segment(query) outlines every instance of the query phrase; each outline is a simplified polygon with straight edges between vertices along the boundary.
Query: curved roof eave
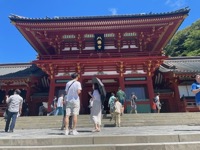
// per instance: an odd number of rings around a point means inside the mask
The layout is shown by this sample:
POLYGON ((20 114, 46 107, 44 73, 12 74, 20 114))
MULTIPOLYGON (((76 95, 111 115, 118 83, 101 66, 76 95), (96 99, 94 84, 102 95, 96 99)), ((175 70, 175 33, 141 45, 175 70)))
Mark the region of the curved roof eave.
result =
POLYGON ((148 17, 148 18, 165 16, 176 15, 182 14, 183 15, 188 14, 190 10, 187 6, 186 8, 185 8, 170 12, 158 13, 147 13, 133 14, 121 15, 117 15, 99 16, 88 16, 70 17, 59 17, 57 16, 52 18, 48 17, 42 18, 31 18, 20 16, 13 14, 12 13, 9 17, 11 21, 35 21, 41 22, 46 21, 64 21, 81 20, 89 20, 106 19, 118 19, 139 18, 143 18, 148 17))
POLYGON ((200 72, 200 67, 199 69, 200 63, 200 57, 196 56, 194 57, 175 57, 169 58, 165 60, 164 61, 159 68, 159 71, 164 72, 170 72, 172 71, 176 73, 176 74, 185 73, 196 73, 200 72))
POLYGON ((44 73, 41 69, 36 66, 36 65, 28 63, 24 63, 19 64, 3 64, 5 65, 1 64, 0 67, 0 80, 5 79, 22 78, 26 78, 32 76, 30 75, 37 76, 42 76, 44 73))

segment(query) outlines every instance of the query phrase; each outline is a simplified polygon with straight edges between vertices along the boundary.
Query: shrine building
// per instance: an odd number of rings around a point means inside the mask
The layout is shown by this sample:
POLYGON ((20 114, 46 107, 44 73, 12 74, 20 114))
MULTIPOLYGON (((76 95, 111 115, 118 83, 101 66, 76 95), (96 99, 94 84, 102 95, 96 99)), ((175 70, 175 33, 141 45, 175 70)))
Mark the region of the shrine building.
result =
MULTIPOLYGON (((28 79, 24 80, 26 84, 26 99, 30 102, 36 91, 46 91, 48 94, 43 101, 47 101, 50 112, 50 106, 54 96, 64 92, 66 83, 71 79, 70 74, 74 72, 79 73, 79 80, 82 85, 82 92, 80 96, 81 102, 81 113, 85 114, 89 113, 88 104, 89 98, 88 91, 92 91, 92 84, 91 79, 95 76, 103 81, 107 94, 107 98, 104 105, 106 110, 108 100, 112 92, 116 93, 120 86, 126 93, 126 100, 128 101, 132 92, 136 94, 138 98, 137 102, 138 108, 138 112, 145 113, 151 112, 151 105, 158 83, 158 76, 160 73, 164 75, 161 64, 168 58, 165 54, 163 50, 188 15, 189 9, 185 8, 176 11, 163 13, 157 13, 125 15, 97 16, 68 17, 38 18, 29 18, 16 15, 9 16, 11 22, 19 31, 30 44, 38 54, 37 59, 32 62, 31 67, 39 70, 40 73, 33 73, 28 79), (41 79, 45 79, 46 87, 42 83, 41 79), (33 86, 41 88, 33 90, 33 86)), ((166 94, 161 94, 169 104, 169 111, 179 111, 178 101, 173 97, 179 98, 176 93, 170 92, 166 94)), ((12 83, 8 80, 4 86, 12 83)), ((129 108, 127 101, 126 106, 126 112, 129 108)), ((18 82, 22 82, 20 79, 18 82)))

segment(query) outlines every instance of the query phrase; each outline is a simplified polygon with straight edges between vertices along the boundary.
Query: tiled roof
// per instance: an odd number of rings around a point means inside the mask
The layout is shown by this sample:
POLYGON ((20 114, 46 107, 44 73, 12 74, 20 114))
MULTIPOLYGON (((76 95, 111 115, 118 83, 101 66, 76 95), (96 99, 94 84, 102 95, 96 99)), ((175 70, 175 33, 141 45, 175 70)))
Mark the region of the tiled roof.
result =
POLYGON ((151 13, 153 12, 147 13, 133 14, 121 15, 117 15, 101 16, 88 16, 72 17, 58 17, 58 16, 51 18, 52 17, 38 18, 30 18, 16 15, 12 14, 8 17, 12 20, 15 21, 24 21, 22 20, 31 21, 56 21, 73 20, 82 20, 105 19, 110 19, 127 18, 136 18, 153 17, 164 16, 183 14, 187 14, 190 10, 187 6, 186 8, 180 9, 175 11, 162 13, 151 13))
POLYGON ((32 63, 19 63, 15 64, 0 64, 0 79, 15 78, 22 78, 27 77, 31 75, 36 76, 40 76, 45 73, 42 70, 36 66, 31 64, 32 63))
POLYGON ((8 74, 17 72, 25 69, 30 68, 31 64, 29 63, 18 63, 14 64, 0 64, 0 76, 2 76, 8 74))
POLYGON ((200 57, 173 57, 175 58, 170 58, 164 61, 162 65, 159 68, 160 71, 163 72, 168 72, 172 71, 178 74, 179 73, 195 73, 200 72, 200 57))

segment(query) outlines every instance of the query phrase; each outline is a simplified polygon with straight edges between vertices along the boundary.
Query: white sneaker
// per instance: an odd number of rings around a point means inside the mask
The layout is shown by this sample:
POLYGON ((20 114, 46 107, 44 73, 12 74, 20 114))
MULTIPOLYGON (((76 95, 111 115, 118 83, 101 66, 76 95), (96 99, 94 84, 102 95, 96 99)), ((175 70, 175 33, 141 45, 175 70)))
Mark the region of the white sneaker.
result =
POLYGON ((65 130, 65 135, 69 135, 69 130, 65 130))
POLYGON ((78 135, 79 133, 78 134, 77 130, 73 130, 71 134, 74 135, 78 135))

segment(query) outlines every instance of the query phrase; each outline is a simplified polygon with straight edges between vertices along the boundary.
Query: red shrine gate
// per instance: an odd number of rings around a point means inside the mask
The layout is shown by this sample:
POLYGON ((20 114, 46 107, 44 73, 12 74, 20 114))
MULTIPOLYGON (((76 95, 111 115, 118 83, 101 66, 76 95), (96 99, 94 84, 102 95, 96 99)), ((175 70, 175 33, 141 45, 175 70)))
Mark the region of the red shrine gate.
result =
POLYGON ((50 83, 50 89, 49 94, 48 105, 49 107, 54 96, 54 95, 58 95, 59 91, 64 90, 66 82, 70 79, 70 74, 77 71, 80 75, 80 82, 82 83, 83 89, 81 96, 82 113, 87 113, 88 99, 88 93, 91 89, 91 78, 95 76, 99 77, 104 83, 109 97, 110 92, 116 92, 119 86, 123 88, 127 95, 127 99, 129 99, 130 93, 134 91, 138 97, 138 106, 139 112, 150 112, 150 105, 154 96, 154 91, 152 83, 152 77, 156 68, 158 68, 165 58, 163 49, 186 17, 189 11, 188 9, 183 9, 173 12, 157 14, 120 15, 110 16, 82 17, 62 17, 35 19, 23 17, 15 15, 10 16, 11 21, 19 30, 37 52, 38 56, 37 60, 33 61, 36 65, 49 75, 50 83))
MULTIPOLYGON (((152 86, 152 74, 158 65, 162 62, 154 59, 156 58, 152 56, 147 61, 145 56, 142 60, 142 58, 118 58, 118 60, 115 58, 91 58, 89 59, 84 57, 82 62, 80 59, 74 59, 73 62, 64 61, 60 62, 60 60, 54 62, 54 64, 51 63, 52 60, 41 60, 39 64, 37 61, 37 65, 42 68, 46 68, 48 72, 53 72, 54 69, 59 72, 63 72, 67 68, 71 68, 70 72, 77 71, 80 75, 80 81, 83 87, 82 98, 81 98, 83 109, 87 109, 88 103, 89 98, 87 92, 92 90, 91 80, 94 75, 101 79, 105 86, 108 96, 112 92, 117 92, 119 85, 123 89, 127 89, 127 99, 130 98, 131 93, 130 88, 139 88, 143 91, 138 92, 143 92, 141 95, 141 102, 138 104, 144 105, 148 105, 148 111, 150 111, 150 102, 148 97, 154 98, 154 92, 152 86), (133 70, 137 70, 134 73, 133 70), (64 65, 62 68, 62 63, 64 65), (57 68, 54 66, 58 66, 57 68)), ((51 78, 50 87, 50 97, 53 97, 54 95, 58 95, 58 90, 64 90, 66 82, 71 79, 69 75, 58 75, 51 78), (57 88, 57 94, 56 91, 57 88)), ((158 57, 157 55, 156 59, 162 59, 164 56, 158 57)))

